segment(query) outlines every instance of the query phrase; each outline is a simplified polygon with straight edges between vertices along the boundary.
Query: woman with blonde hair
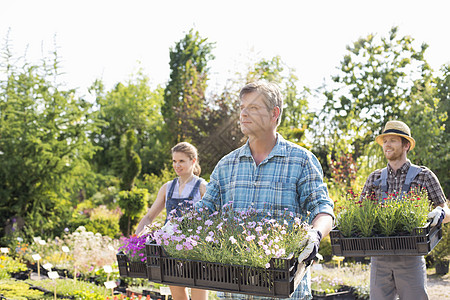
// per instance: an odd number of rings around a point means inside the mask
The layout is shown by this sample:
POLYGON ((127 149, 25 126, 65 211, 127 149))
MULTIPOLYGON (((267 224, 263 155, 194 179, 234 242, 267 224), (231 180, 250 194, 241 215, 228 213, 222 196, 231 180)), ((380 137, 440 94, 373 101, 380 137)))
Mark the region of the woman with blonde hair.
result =
MULTIPOLYGON (((183 208, 189 207, 201 199, 206 190, 206 181, 199 177, 201 170, 198 160, 197 149, 189 143, 185 142, 180 142, 171 149, 173 167, 178 177, 166 183, 160 188, 155 201, 147 213, 138 224, 136 231, 137 235, 141 234, 147 225, 151 224, 164 208, 166 208, 167 218, 171 215, 180 216, 183 208)), ((172 297, 175 300, 188 300, 189 298, 186 287, 170 286, 172 297)), ((192 300, 206 300, 208 297, 208 290, 192 289, 191 294, 192 300)))

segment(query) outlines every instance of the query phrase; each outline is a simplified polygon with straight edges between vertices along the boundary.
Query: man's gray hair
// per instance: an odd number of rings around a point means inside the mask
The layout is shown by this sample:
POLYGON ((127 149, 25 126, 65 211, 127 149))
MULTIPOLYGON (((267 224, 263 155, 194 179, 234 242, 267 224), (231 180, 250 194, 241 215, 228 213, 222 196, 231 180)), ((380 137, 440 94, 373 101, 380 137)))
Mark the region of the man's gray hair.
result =
POLYGON ((264 96, 263 98, 269 112, 273 110, 275 107, 279 107, 280 113, 277 119, 277 125, 279 125, 281 121, 282 112, 283 108, 283 99, 280 90, 279 86, 275 83, 262 81, 258 81, 249 83, 241 89, 239 97, 241 100, 244 95, 254 92, 257 92, 264 96))

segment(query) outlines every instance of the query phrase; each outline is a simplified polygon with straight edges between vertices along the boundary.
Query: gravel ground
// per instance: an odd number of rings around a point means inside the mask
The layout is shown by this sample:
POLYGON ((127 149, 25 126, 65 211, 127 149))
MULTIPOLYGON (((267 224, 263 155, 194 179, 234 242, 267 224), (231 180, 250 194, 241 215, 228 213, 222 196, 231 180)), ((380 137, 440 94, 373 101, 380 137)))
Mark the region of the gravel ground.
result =
POLYGON ((434 268, 426 270, 428 275, 427 278, 428 292, 430 300, 442 300, 446 299, 450 300, 450 273, 443 275, 436 275, 434 268))

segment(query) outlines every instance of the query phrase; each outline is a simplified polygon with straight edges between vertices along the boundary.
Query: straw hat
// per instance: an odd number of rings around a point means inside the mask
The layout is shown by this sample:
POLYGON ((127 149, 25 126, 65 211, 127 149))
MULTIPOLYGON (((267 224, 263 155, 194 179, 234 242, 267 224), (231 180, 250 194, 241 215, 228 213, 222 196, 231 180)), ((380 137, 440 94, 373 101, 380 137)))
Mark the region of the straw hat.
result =
POLYGON ((378 144, 382 146, 383 144, 383 137, 387 135, 396 135, 402 137, 406 139, 410 142, 410 149, 408 150, 412 150, 415 146, 415 140, 411 137, 410 128, 404 123, 400 121, 388 121, 385 126, 382 134, 378 135, 375 139, 375 140, 378 144))

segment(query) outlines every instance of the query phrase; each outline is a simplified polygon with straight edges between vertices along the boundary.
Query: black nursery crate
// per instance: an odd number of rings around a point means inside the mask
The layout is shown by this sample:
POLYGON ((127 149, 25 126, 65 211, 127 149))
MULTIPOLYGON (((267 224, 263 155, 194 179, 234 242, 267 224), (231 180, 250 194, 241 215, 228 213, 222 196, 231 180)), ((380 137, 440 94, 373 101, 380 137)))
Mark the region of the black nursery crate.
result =
POLYGON ((357 299, 353 292, 351 287, 348 286, 344 286, 341 288, 336 292, 331 293, 321 292, 313 290, 312 291, 313 300, 353 300, 357 299))
POLYGON ((378 256, 401 255, 405 256, 412 255, 427 255, 436 245, 442 237, 442 229, 441 225, 432 227, 428 224, 423 227, 415 228, 413 234, 402 236, 376 237, 343 237, 339 230, 332 230, 330 234, 332 250, 333 254, 339 256, 357 257, 364 256, 378 256))
POLYGON ((126 256, 123 252, 119 252, 116 256, 117 258, 120 276, 126 277, 139 278, 146 278, 148 277, 147 272, 147 267, 145 262, 137 261, 130 261, 127 255, 126 256))
POLYGON ((150 281, 172 285, 177 285, 195 288, 261 296, 281 297, 283 298, 291 296, 297 287, 306 272, 306 265, 300 264, 295 256, 288 259, 280 259, 272 258, 270 262, 271 266, 267 269, 192 260, 173 258, 168 256, 162 247, 151 243, 146 243, 147 259, 147 268, 148 278, 150 281))

